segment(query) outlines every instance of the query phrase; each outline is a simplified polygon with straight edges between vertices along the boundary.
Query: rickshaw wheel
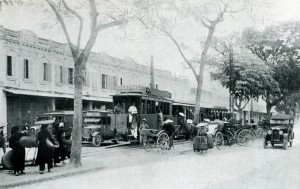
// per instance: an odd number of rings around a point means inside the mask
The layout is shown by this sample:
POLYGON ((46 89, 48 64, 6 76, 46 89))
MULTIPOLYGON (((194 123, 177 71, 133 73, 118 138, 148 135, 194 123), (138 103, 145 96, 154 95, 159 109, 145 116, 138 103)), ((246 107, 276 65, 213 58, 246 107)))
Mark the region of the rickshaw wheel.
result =
POLYGON ((238 145, 243 146, 251 144, 253 141, 254 143, 254 134, 248 129, 244 129, 238 133, 237 142, 238 145))
POLYGON ((99 147, 101 145, 102 137, 100 134, 97 134, 97 135, 93 137, 92 142, 93 146, 99 147))
POLYGON ((220 150, 224 143, 224 139, 222 133, 221 132, 217 132, 214 138, 214 145, 220 150))
POLYGON ((164 151, 162 150, 167 150, 169 147, 169 136, 165 133, 161 133, 157 138, 157 148, 159 152, 164 151))
POLYGON ((148 152, 152 151, 152 150, 155 146, 155 140, 152 138, 148 138, 147 142, 144 147, 144 149, 148 152))

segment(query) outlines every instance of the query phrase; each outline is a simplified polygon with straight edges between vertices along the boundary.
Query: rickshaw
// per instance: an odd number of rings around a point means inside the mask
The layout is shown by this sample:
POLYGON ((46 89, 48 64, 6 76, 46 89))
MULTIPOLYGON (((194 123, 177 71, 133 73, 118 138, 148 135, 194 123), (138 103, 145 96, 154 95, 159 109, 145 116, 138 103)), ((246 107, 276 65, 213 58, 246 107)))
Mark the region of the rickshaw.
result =
POLYGON ((169 145, 170 139, 166 131, 162 130, 148 129, 144 129, 141 134, 146 135, 147 141, 145 141, 144 148, 145 150, 149 152, 155 148, 157 148, 160 153, 164 150, 165 150, 169 149, 169 145))

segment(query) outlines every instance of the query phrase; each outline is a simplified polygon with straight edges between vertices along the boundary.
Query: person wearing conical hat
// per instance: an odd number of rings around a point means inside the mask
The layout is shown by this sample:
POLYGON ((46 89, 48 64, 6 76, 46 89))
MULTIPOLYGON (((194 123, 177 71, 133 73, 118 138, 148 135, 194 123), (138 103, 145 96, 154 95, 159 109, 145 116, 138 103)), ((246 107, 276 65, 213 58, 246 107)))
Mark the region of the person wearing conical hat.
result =
POLYGON ((169 137, 169 148, 170 150, 173 145, 173 141, 175 134, 175 127, 173 125, 173 121, 169 119, 168 119, 164 121, 163 129, 165 130, 169 137))
POLYGON ((145 145, 145 144, 147 140, 147 135, 144 134, 142 130, 147 129, 149 129, 149 127, 147 123, 147 121, 144 117, 142 120, 142 124, 141 124, 139 129, 140 137, 140 143, 141 145, 145 145))

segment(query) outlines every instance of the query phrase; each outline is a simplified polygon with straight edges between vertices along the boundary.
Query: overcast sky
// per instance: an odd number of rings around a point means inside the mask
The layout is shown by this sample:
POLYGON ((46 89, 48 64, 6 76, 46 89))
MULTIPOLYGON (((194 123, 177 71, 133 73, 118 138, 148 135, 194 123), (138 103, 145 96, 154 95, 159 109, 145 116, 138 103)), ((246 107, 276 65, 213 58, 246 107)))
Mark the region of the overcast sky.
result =
MULTIPOLYGON (((168 69, 174 73, 187 75, 192 73, 187 69, 183 69, 183 61, 174 45, 170 42, 168 38, 161 36, 146 36, 139 27, 129 26, 126 30, 126 36, 123 29, 116 32, 117 29, 110 29, 99 34, 98 38, 93 50, 97 52, 105 52, 110 55, 122 59, 125 57, 131 57, 139 63, 149 65, 150 63, 150 56, 154 55, 155 68, 168 69)), ((217 26, 216 35, 223 35, 235 31, 240 31, 247 26, 253 26, 261 29, 265 26, 278 22, 288 20, 299 20, 300 1, 294 0, 265 0, 271 5, 256 7, 253 11, 253 15, 258 15, 254 20, 244 15, 235 15, 234 18, 227 16, 224 22, 217 26)), ((43 30, 41 25, 49 20, 48 15, 39 10, 34 11, 34 7, 15 6, 17 7, 2 7, 0 14, 0 24, 7 28, 15 30, 31 30, 37 35, 41 37, 54 40, 60 42, 65 42, 64 35, 49 29, 43 30)), ((186 46, 190 56, 201 53, 201 47, 197 39, 205 37, 207 31, 200 24, 196 25, 182 22, 176 30, 175 36, 180 42, 186 46)))

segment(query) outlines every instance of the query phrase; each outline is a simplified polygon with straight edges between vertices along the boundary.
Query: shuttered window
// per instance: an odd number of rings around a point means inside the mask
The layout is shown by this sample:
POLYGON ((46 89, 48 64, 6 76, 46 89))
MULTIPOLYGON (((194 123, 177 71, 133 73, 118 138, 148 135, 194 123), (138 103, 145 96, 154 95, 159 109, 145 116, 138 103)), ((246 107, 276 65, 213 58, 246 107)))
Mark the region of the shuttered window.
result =
POLYGON ((12 76, 12 56, 7 56, 7 76, 12 76))
POLYGON ((41 79, 42 81, 46 81, 50 82, 51 80, 51 64, 45 63, 43 63, 41 67, 41 79))
POLYGON ((74 75, 73 70, 73 68, 68 68, 68 84, 69 84, 73 85, 74 81, 73 80, 74 75))
POLYGON ((102 89, 107 89, 107 75, 103 74, 102 75, 102 89))
POLYGON ((28 59, 24 59, 24 77, 25 79, 29 79, 29 63, 28 59))

